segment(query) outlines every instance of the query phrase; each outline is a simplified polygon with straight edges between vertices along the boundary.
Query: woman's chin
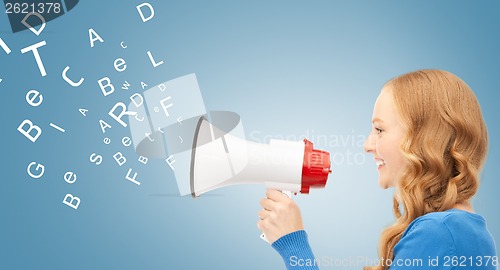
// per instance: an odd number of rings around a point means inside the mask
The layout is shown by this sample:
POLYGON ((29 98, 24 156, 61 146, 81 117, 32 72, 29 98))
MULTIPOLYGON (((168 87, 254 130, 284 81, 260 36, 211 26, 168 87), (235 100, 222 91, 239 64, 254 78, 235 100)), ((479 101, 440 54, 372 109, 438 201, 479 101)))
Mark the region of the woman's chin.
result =
POLYGON ((389 188, 394 187, 393 182, 393 181, 387 179, 381 178, 379 178, 379 183, 378 181, 380 188, 384 189, 388 189, 389 188))

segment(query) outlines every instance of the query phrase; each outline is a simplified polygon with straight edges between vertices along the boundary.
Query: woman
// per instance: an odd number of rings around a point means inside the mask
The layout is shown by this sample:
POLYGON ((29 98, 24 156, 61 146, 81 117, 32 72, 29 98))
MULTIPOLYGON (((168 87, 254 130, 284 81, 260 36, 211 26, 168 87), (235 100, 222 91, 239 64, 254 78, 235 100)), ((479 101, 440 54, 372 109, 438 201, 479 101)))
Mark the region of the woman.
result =
MULTIPOLYGON (((367 269, 497 269, 498 259, 493 239, 486 227, 484 218, 473 211, 469 200, 476 194, 479 183, 479 174, 485 160, 487 151, 487 130, 475 95, 465 82, 449 72, 438 70, 422 70, 402 75, 388 82, 383 88, 374 105, 371 132, 365 143, 365 151, 373 155, 379 171, 379 184, 382 188, 395 187, 394 204, 395 222, 382 232, 379 247, 380 263, 367 269)), ((314 257, 307 240, 307 235, 304 230, 299 209, 293 201, 276 190, 268 190, 265 198, 260 201, 264 210, 259 211, 258 228, 264 232, 273 246, 283 258, 288 269, 318 269, 317 265, 307 266, 296 262, 314 262, 314 257)))

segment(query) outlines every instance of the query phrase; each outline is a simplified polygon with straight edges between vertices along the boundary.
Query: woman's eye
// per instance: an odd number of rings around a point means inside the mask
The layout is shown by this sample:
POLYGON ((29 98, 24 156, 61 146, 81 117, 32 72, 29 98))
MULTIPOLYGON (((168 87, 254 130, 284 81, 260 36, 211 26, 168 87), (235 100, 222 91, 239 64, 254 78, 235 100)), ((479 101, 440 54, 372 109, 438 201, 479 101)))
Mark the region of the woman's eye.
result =
POLYGON ((382 132, 383 130, 379 128, 375 128, 377 134, 383 133, 382 132))

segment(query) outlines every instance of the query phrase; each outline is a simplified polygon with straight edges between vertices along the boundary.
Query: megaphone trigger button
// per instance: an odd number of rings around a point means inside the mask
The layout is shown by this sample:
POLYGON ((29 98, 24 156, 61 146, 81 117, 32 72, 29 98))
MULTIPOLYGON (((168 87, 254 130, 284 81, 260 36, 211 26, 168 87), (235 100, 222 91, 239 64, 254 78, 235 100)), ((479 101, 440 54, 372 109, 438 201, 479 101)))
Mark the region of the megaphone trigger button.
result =
POLYGON ((290 191, 281 191, 282 193, 283 194, 287 197, 291 199, 292 195, 292 192, 290 191))

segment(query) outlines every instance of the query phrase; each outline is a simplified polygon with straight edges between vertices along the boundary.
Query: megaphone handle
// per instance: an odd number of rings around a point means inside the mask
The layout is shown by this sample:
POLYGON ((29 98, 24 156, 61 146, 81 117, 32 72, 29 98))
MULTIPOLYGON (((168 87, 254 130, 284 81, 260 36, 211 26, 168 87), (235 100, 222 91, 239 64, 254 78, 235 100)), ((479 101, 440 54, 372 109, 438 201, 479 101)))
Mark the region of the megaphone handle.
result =
POLYGON ((292 198, 292 192, 290 191, 280 191, 287 196, 287 197, 292 198))
MULTIPOLYGON (((270 244, 271 244, 264 233, 263 232, 260 236, 261 239, 266 242, 270 244)), ((290 198, 292 198, 292 192, 290 191, 281 191, 282 193, 290 198)))

